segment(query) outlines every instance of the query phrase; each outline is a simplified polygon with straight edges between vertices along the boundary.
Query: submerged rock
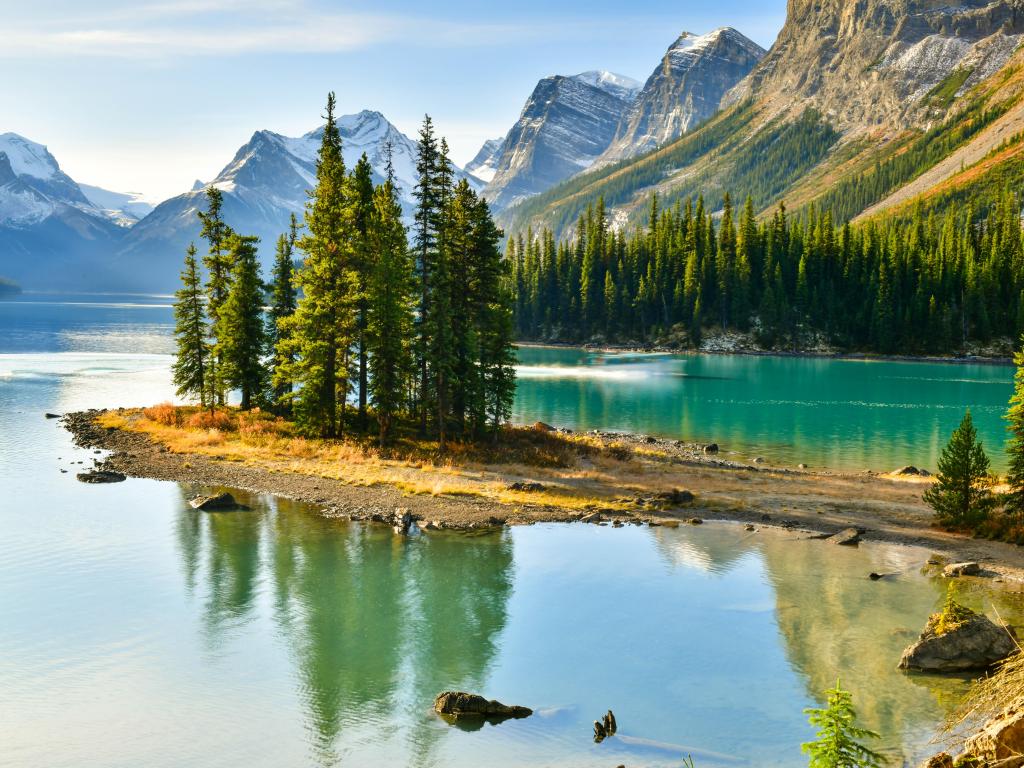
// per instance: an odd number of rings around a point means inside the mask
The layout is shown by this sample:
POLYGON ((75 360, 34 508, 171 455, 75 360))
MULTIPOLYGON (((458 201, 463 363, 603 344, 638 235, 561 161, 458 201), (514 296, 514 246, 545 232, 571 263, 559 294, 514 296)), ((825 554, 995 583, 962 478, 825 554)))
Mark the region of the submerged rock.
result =
POLYGON ((47 412, 43 415, 47 419, 56 419, 61 418, 61 415, 55 413, 47 412))
POLYGON ((859 544, 861 536, 861 532, 855 528, 847 528, 825 539, 834 544, 846 546, 854 546, 859 544))
POLYGON ((239 504, 229 492, 223 492, 217 494, 204 496, 200 495, 190 500, 190 506, 194 509, 205 511, 218 511, 233 510, 239 508, 239 504))
POLYGON ((712 443, 704 446, 703 450, 705 454, 716 454, 720 451, 718 444, 712 443))
POLYGON ((86 472, 78 473, 75 477, 81 482, 93 484, 112 483, 122 482, 126 480, 126 475, 119 472, 108 470, 91 470, 86 472))
POLYGON ((437 713, 456 718, 466 717, 477 718, 523 718, 532 715, 532 710, 526 707, 514 705, 506 705, 494 700, 487 700, 482 696, 464 692, 446 691, 439 694, 434 701, 434 708, 437 713))
POLYGON ((946 565, 943 570, 943 576, 948 577, 973 576, 979 575, 981 571, 980 564, 976 562, 962 562, 946 565))
POLYGON ((956 616, 951 618, 942 613, 932 615, 918 640, 905 650, 899 663, 899 668, 913 671, 942 673, 985 670, 1016 652, 1017 646, 1010 629, 996 624, 986 617, 961 606, 955 606, 956 616))

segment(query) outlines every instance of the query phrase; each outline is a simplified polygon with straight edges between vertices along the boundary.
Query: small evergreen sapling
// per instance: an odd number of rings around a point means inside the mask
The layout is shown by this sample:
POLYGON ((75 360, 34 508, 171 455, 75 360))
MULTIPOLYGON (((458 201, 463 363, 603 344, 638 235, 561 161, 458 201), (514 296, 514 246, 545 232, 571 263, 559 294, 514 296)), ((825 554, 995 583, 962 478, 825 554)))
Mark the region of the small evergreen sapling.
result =
POLYGON ((818 728, 818 740, 802 744, 802 751, 809 756, 809 768, 880 768, 886 761, 883 755, 870 749, 861 742, 866 739, 877 739, 880 735, 872 731, 860 728, 856 724, 857 717, 852 701, 852 695, 843 689, 838 679, 835 688, 827 690, 827 705, 824 709, 810 708, 805 711, 811 724, 818 728))
POLYGON ((991 489, 990 462, 978 439, 969 408, 960 425, 953 433, 949 442, 943 450, 938 463, 939 472, 936 483, 924 493, 924 499, 935 511, 940 522, 945 525, 974 527, 984 521, 994 501, 991 489))

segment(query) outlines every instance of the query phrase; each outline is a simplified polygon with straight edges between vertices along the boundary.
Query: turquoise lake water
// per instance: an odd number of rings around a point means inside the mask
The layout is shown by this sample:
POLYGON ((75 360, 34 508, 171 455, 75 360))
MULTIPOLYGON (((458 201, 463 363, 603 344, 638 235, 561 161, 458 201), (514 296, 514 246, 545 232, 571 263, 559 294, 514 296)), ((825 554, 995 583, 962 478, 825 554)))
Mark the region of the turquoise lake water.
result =
MULTIPOLYGON (((240 493, 251 511, 209 514, 188 508, 193 485, 132 479, 117 485, 85 486, 73 475, 95 459, 43 412, 168 400, 168 302, 142 297, 30 297, 0 304, 0 730, 0 766, 561 766, 679 766, 686 752, 701 766, 806 766, 799 744, 812 736, 803 713, 839 675, 896 766, 921 757, 963 681, 899 674, 895 661, 945 594, 943 584, 920 574, 923 551, 877 544, 838 550, 794 532, 747 531, 728 523, 681 529, 544 525, 473 534, 443 533, 400 539, 388 529, 324 519, 308 506, 240 493), (464 688, 537 709, 535 717, 469 730, 448 726, 429 711, 436 692, 464 688), (618 717, 620 735, 595 746, 590 723, 611 707, 618 717), (899 572, 892 580, 869 581, 871 571, 899 572)), ((840 393, 863 392, 857 403, 882 402, 876 371, 903 372, 914 384, 892 383, 909 404, 861 425, 861 459, 897 464, 895 453, 871 447, 872 428, 891 446, 913 446, 912 434, 944 433, 965 399, 989 392, 987 434, 999 436, 998 403, 1008 395, 1007 369, 735 358, 614 358, 567 351, 525 350, 518 412, 524 420, 712 439, 737 452, 756 449, 773 459, 827 463, 827 433, 872 408, 843 404, 840 393), (837 390, 805 412, 798 403, 824 376, 837 390), (915 415, 910 426, 892 413, 915 415)), ((989 591, 966 586, 962 600, 1022 625, 1024 605, 1019 594, 989 591)))

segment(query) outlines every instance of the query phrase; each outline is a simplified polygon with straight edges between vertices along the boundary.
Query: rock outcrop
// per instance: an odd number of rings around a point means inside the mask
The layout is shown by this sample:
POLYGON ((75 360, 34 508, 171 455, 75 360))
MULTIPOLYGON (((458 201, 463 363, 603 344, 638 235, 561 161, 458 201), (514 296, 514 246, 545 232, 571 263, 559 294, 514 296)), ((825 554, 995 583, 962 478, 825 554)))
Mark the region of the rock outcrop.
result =
POLYGON ((918 640, 905 650, 899 664, 900 669, 924 672, 945 673, 986 670, 1016 652, 1017 646, 1009 628, 996 624, 984 616, 961 606, 954 605, 955 614, 951 615, 949 607, 942 613, 933 614, 918 640))
POLYGON ((92 484, 116 483, 126 481, 126 476, 119 472, 108 470, 93 470, 77 474, 76 478, 81 482, 92 484))
POLYGON ((979 732, 965 742, 965 753, 981 761, 985 765, 997 765, 1001 768, 1019 768, 1024 765, 1024 702, 1019 701, 1016 706, 1007 707, 1003 712, 986 722, 979 732))
POLYGON ((532 710, 526 707, 513 705, 506 705, 494 700, 488 700, 479 695, 454 691, 446 691, 439 694, 434 700, 434 709, 439 714, 455 718, 490 718, 495 719, 522 718, 532 716, 532 710))

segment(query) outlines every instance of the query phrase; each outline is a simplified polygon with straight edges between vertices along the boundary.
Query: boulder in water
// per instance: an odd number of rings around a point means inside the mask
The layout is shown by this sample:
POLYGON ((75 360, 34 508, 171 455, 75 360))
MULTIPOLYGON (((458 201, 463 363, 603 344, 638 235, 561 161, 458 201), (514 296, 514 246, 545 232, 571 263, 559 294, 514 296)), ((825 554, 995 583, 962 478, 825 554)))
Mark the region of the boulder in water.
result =
POLYGON ((482 696, 464 692, 446 691, 439 694, 434 701, 434 708, 437 713, 455 718, 489 718, 493 719, 524 718, 532 715, 532 710, 526 707, 513 705, 506 705, 494 700, 487 700, 482 696))
POLYGON ((717 454, 720 449, 717 443, 712 443, 704 446, 703 450, 705 454, 717 454))
POLYGON ((79 473, 75 476, 81 482, 93 484, 114 483, 126 481, 126 476, 122 473, 110 470, 90 470, 90 471, 79 473))
POLYGON ((996 624, 986 617, 954 603, 946 607, 943 612, 932 615, 918 640, 905 650, 899 663, 899 668, 921 672, 946 673, 986 670, 1017 652, 1017 645, 1010 629, 996 624))
POLYGON ((233 510, 239 508, 239 504, 229 492, 223 492, 211 495, 200 495, 190 500, 190 506, 194 509, 205 511, 220 511, 233 510))

